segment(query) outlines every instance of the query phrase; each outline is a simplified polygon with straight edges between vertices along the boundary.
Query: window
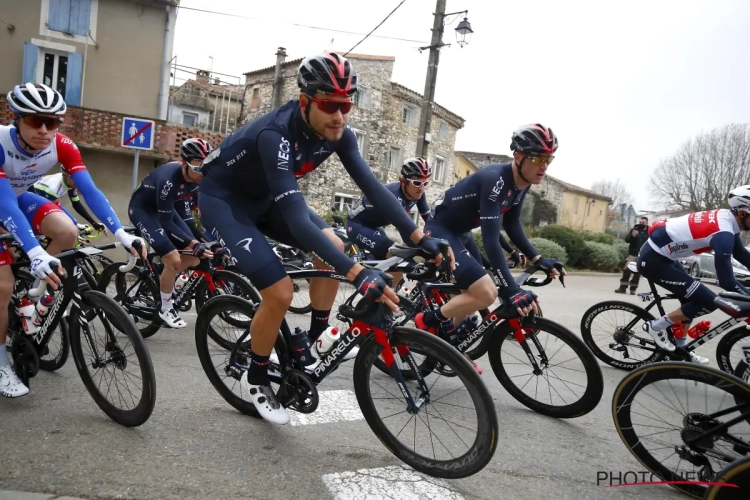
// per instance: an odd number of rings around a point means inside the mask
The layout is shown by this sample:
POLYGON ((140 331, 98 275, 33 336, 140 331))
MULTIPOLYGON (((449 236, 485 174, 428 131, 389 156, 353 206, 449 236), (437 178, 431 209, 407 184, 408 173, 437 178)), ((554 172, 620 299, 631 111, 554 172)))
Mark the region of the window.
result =
POLYGON ((49 0, 49 11, 47 23, 50 30, 65 33, 87 37, 89 32, 89 28, 91 11, 91 0, 49 0))
POLYGON ((251 104, 251 109, 257 109, 259 106, 259 87, 254 87, 253 90, 251 104))
POLYGON ((352 128, 353 133, 354 132, 357 139, 357 142, 360 153, 363 157, 365 154, 365 138, 366 132, 358 129, 352 128))
POLYGON ((438 132, 438 135, 437 133, 439 139, 447 139, 449 130, 447 122, 440 120, 438 132))
POLYGON ((371 89, 365 86, 360 85, 357 92, 354 97, 354 103, 356 107, 363 109, 370 109, 371 105, 371 89))
POLYGON ((334 206, 337 211, 347 211, 351 209, 355 201, 358 201, 359 197, 341 193, 336 193, 334 197, 334 206))
POLYGON ((41 67, 42 75, 39 81, 59 92, 65 97, 67 76, 68 60, 67 54, 64 55, 56 53, 43 51, 43 63, 41 67))
POLYGON ((578 208, 579 200, 577 197, 574 199, 573 212, 574 215, 578 213, 578 208))
POLYGON ((402 107, 402 123, 412 126, 416 126, 418 123, 419 110, 415 106, 404 104, 402 107))
POLYGON ((391 147, 389 153, 388 163, 391 171, 399 171, 401 166, 400 157, 400 148, 391 147))
POLYGON ((199 116, 195 113, 185 112, 183 112, 183 119, 182 121, 183 125, 191 126, 195 126, 197 124, 199 116))
POLYGON ((436 155, 434 162, 435 163, 434 168, 433 179, 437 182, 442 182, 445 178, 445 158, 436 155))

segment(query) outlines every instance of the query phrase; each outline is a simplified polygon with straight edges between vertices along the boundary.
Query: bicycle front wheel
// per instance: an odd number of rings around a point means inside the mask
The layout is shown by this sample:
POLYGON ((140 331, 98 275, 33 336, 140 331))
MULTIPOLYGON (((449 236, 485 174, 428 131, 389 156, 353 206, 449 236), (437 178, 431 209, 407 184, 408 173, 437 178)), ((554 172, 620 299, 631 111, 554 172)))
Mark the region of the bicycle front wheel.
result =
POLYGON ((407 349, 427 355, 451 369, 457 376, 445 377, 434 371, 424 377, 424 386, 417 381, 406 381, 406 389, 421 405, 416 412, 409 412, 402 391, 392 376, 383 374, 377 369, 373 370, 374 363, 383 352, 383 348, 372 335, 362 344, 353 369, 354 388, 362 412, 368 424, 376 435, 395 456, 416 470, 439 478, 463 478, 477 473, 489 463, 497 447, 498 425, 493 400, 477 372, 460 353, 443 340, 420 330, 396 326, 388 336, 392 348, 408 353, 407 349))
POLYGON ((121 307, 113 299, 98 291, 88 290, 81 294, 82 310, 74 306, 71 310, 69 332, 73 355, 78 372, 86 388, 98 406, 114 421, 124 426, 133 427, 141 425, 148 420, 154 409, 156 396, 156 381, 152 361, 144 340, 134 323, 121 307))

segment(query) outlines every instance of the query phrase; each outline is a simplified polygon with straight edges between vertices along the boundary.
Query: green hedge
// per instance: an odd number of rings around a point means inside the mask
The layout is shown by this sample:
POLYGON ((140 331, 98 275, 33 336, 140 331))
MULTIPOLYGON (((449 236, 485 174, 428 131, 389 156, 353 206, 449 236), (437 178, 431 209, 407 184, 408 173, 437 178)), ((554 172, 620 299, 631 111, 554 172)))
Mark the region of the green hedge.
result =
POLYGON ((586 241, 584 251, 581 258, 581 266, 587 269, 598 271, 610 272, 617 271, 620 266, 619 263, 620 258, 616 246, 590 241, 586 241))
POLYGON ((543 227, 539 232, 539 237, 553 241, 563 247, 567 254, 568 260, 567 264, 572 267, 580 267, 580 261, 585 249, 585 243, 583 238, 579 233, 572 229, 557 225, 549 225, 543 227))
POLYGON ((612 235, 604 233, 592 232, 587 232, 582 234, 585 241, 591 241, 599 243, 603 243, 609 245, 613 245, 615 239, 612 235))
POLYGON ((349 213, 345 211, 329 211, 326 213, 320 216, 329 226, 333 225, 333 215, 340 215, 345 222, 349 213))
POLYGON ((568 256, 566 250, 560 245, 550 240, 536 237, 538 238, 531 238, 530 241, 543 257, 548 258, 553 258, 558 260, 564 264, 568 262, 568 256))

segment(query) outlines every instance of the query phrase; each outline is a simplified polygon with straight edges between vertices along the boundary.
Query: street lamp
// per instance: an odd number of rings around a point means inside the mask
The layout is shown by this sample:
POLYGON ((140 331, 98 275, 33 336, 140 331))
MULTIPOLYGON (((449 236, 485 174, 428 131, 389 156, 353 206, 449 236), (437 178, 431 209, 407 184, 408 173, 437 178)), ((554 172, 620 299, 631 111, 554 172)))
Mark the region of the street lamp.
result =
POLYGON ((464 18, 455 29, 456 33, 457 42, 461 48, 469 43, 470 38, 473 33, 471 26, 466 17, 464 18))
MULTIPOLYGON (((461 48, 469 42, 473 31, 467 18, 468 10, 445 14, 446 0, 437 0, 432 31, 431 45, 424 47, 419 47, 420 52, 426 49, 430 49, 425 86, 422 104, 416 150, 416 155, 427 159, 428 148, 431 138, 429 131, 432 114, 440 49, 448 44, 444 44, 442 39, 446 17, 464 14, 464 18, 455 29, 457 42, 461 48)), ((456 17, 449 24, 455 21, 456 17)))

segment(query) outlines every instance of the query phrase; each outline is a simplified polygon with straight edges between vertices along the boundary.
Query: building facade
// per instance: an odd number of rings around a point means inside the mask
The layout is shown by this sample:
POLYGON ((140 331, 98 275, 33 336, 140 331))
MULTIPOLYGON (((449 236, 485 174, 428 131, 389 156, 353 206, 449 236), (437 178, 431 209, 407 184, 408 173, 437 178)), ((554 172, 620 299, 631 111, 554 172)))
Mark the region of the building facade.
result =
POLYGON ((533 185, 531 189, 551 202, 557 211, 557 219, 554 223, 584 232, 604 232, 607 223, 611 198, 563 181, 546 174, 543 184, 533 185))
MULTIPOLYGON (((422 95, 391 80, 395 57, 352 54, 347 54, 359 76, 359 91, 355 97, 355 106, 349 116, 349 123, 357 136, 360 150, 376 176, 383 184, 398 180, 402 161, 415 155, 422 95)), ((345 209, 362 195, 334 154, 323 166, 300 180, 300 187, 309 205, 322 213, 334 208, 345 209)), ((426 197, 431 202, 454 182, 454 149, 456 133, 465 124, 462 117, 436 104, 434 108, 431 126, 432 139, 427 160, 432 165, 434 175, 426 197)), ((245 97, 241 122, 246 123, 273 109, 273 89, 275 66, 245 73, 245 97)), ((281 63, 280 102, 284 103, 299 96, 296 75, 301 58, 281 63)), ((422 221, 414 212, 414 221, 422 221)))
POLYGON ((217 77, 209 82, 209 72, 205 70, 198 70, 194 79, 187 80, 181 86, 171 87, 168 117, 167 121, 213 132, 228 133, 235 129, 241 114, 245 89, 244 85, 233 85, 221 82, 217 77))
POLYGON ((454 177, 456 182, 459 180, 468 176, 487 165, 491 164, 512 162, 512 156, 465 151, 456 151, 456 168, 454 172, 454 177))
POLYGON ((0 61, 4 70, 0 74, 0 91, 4 94, 21 82, 43 82, 64 94, 67 104, 151 118, 166 118, 169 87, 169 73, 168 62, 171 58, 176 19, 177 0, 0 0, 0 11, 5 24, 0 31, 0 61))

